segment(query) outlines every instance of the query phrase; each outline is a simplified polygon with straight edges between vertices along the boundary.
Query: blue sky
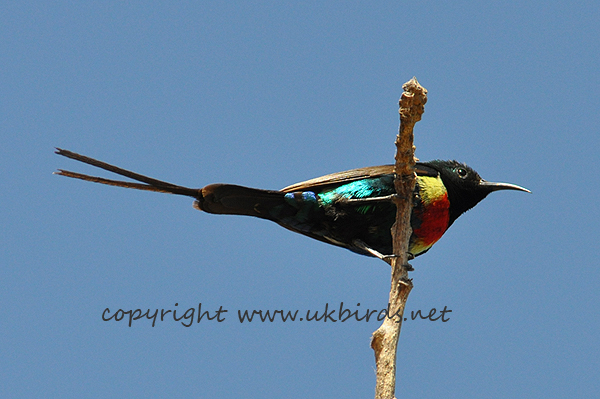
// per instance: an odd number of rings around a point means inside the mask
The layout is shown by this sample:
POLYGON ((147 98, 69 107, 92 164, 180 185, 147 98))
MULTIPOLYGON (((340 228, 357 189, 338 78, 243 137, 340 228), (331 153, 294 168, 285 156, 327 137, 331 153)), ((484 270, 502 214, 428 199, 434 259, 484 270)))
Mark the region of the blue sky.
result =
POLYGON ((296 235, 270 222, 241 217, 207 215, 192 209, 192 199, 91 184, 51 175, 57 168, 96 173, 92 168, 53 154, 54 147, 65 148, 173 183, 196 187, 222 182, 272 189, 332 172, 393 162, 400 85, 415 75, 430 92, 423 120, 416 127, 415 142, 419 159, 457 159, 475 168, 485 179, 524 185, 533 193, 496 192, 459 219, 430 252, 412 262, 414 285, 406 311, 451 308, 450 321, 407 320, 400 338, 397 396, 405 398, 592 397, 600 388, 598 293, 599 182, 598 171, 600 88, 600 5, 596 2, 428 2, 424 4, 340 2, 47 2, 25 1, 0 5, 1 183, 0 396, 10 398, 182 397, 257 398, 372 397, 374 390, 374 358, 368 343, 378 321, 239 323, 238 309, 321 311, 342 302, 350 309, 382 309, 388 304, 390 268, 382 262, 296 235), (200 304, 204 310, 228 309, 224 322, 203 320, 187 328, 168 317, 153 328, 149 320, 102 322, 103 309, 187 309, 200 304))

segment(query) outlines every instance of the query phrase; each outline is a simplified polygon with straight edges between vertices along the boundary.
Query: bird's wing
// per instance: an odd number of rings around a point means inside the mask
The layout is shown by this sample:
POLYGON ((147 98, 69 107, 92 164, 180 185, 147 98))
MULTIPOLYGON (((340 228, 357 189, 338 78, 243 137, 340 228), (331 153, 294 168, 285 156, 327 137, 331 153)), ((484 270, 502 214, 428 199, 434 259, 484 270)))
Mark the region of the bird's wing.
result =
POLYGON ((311 191, 325 189, 330 186, 337 186, 361 179, 377 177, 383 175, 393 173, 394 165, 381 165, 383 166, 367 167, 340 172, 335 173, 312 179, 291 185, 280 190, 285 193, 310 190, 311 191))
MULTIPOLYGON (((331 174, 298 183, 285 187, 281 191, 286 193, 302 191, 315 191, 319 192, 326 191, 328 188, 343 185, 358 180, 369 178, 375 178, 384 175, 394 174, 394 165, 383 165, 381 166, 365 167, 331 174)), ((423 163, 416 163, 416 173, 420 176, 437 176, 439 172, 423 163)))

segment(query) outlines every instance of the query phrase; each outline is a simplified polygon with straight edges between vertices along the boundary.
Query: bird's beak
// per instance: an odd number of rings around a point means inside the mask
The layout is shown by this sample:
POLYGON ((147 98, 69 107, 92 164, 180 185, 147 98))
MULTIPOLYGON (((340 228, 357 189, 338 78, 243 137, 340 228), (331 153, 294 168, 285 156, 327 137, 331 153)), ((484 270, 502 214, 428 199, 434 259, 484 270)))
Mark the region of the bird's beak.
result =
POLYGON ((531 193, 531 191, 523 187, 513 184, 508 183, 504 183, 488 182, 484 180, 480 180, 480 186, 485 187, 489 190, 491 191, 506 190, 516 190, 531 193))

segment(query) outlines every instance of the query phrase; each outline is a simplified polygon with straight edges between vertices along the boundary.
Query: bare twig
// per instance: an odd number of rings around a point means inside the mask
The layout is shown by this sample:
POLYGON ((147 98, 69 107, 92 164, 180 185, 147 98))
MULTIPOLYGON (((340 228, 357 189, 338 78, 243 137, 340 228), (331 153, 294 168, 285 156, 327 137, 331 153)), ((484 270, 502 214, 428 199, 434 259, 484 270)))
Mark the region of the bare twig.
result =
POLYGON ((389 296, 389 304, 390 314, 373 334, 370 346, 374 349, 377 370, 376 399, 390 399, 395 398, 397 348, 406 300, 412 288, 412 283, 408 276, 408 245, 412 230, 410 224, 410 217, 412 209, 412 199, 416 176, 414 171, 416 160, 414 156, 413 133, 414 124, 420 120, 427 100, 427 91, 414 78, 403 85, 404 92, 399 102, 400 124, 399 133, 396 139, 395 185, 397 196, 395 201, 397 208, 396 221, 392 228, 393 247, 395 256, 392 260, 392 267, 391 288, 389 296))

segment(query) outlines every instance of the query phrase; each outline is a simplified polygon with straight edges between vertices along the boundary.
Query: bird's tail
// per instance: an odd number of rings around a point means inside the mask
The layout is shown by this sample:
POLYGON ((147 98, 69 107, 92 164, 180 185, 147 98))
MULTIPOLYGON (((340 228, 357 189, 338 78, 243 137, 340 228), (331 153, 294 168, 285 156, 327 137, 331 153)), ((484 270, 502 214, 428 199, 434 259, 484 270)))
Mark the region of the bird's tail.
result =
POLYGON ((200 189, 195 189, 177 185, 155 179, 82 155, 63 149, 57 148, 55 153, 105 170, 106 170, 142 183, 139 183, 108 179, 59 169, 55 174, 108 185, 155 192, 161 192, 187 196, 197 199, 194 203, 195 208, 209 213, 220 214, 245 215, 268 219, 273 219, 273 210, 285 205, 284 193, 277 191, 263 190, 228 184, 212 184, 200 189))
POLYGON ((78 173, 60 169, 55 174, 103 184, 149 191, 169 193, 190 196, 195 198, 198 196, 199 190, 176 185, 135 173, 95 159, 72 152, 64 149, 56 148, 56 153, 63 156, 112 172, 116 174, 136 180, 143 183, 137 183, 107 179, 78 173))

